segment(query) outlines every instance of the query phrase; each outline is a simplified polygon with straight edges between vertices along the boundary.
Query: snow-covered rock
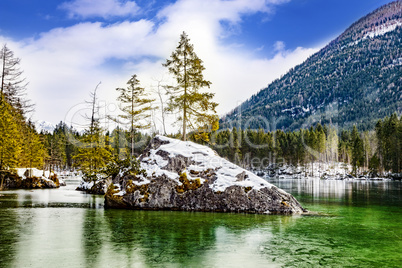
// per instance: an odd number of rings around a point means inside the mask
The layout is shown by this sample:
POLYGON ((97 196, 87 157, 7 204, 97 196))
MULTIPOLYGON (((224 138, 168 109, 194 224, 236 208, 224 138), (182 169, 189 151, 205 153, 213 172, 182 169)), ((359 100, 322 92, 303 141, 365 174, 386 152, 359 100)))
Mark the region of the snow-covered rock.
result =
POLYGON ((118 176, 113 179, 113 184, 105 195, 105 206, 110 207, 141 209, 165 209, 195 211, 212 211, 258 213, 280 213, 284 214, 301 213, 305 211, 293 196, 276 187, 265 180, 242 168, 220 157, 211 148, 188 141, 186 142, 157 135, 139 158, 141 166, 146 172, 147 176, 118 176))
POLYGON ((53 188, 57 188, 61 186, 65 186, 64 181, 58 179, 57 175, 51 174, 47 171, 39 170, 35 168, 17 168, 16 170, 10 171, 4 173, 5 179, 4 177, 4 182, 3 189, 32 189, 53 188))
POLYGON ((111 182, 110 178, 103 178, 98 180, 89 182, 82 180, 81 181, 79 185, 76 189, 76 190, 81 191, 83 191, 87 193, 94 194, 104 195, 106 192, 111 182))

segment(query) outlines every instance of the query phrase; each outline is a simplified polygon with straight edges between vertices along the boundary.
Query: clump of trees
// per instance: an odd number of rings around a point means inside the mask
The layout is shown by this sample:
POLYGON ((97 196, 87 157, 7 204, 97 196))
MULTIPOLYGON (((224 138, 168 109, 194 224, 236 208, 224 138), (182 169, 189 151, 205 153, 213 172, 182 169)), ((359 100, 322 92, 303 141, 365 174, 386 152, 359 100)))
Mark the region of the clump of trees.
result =
POLYGON ((279 130, 268 132, 261 129, 257 130, 248 129, 244 130, 236 128, 222 130, 211 135, 212 147, 222 156, 227 158, 231 161, 248 168, 265 168, 272 164, 279 163, 284 163, 296 166, 306 166, 323 163, 343 162, 352 165, 354 175, 366 173, 375 176, 382 176, 387 172, 402 173, 402 160, 400 156, 402 151, 402 118, 394 114, 377 122, 375 130, 359 132, 356 126, 349 130, 338 131, 334 126, 317 124, 312 128, 286 132, 279 130))

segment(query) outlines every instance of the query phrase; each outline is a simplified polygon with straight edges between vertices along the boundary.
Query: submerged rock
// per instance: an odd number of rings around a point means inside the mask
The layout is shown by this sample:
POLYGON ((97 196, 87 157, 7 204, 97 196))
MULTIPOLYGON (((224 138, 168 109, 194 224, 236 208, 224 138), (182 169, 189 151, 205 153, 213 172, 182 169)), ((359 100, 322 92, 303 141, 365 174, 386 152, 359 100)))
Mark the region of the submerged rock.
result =
POLYGON ((170 210, 201 211, 286 214, 301 213, 306 211, 293 196, 278 188, 250 172, 220 157, 210 148, 189 141, 185 142, 160 136, 156 136, 151 142, 140 157, 141 168, 146 170, 147 176, 117 176, 109 187, 105 197, 105 206, 111 208, 148 209, 159 210, 166 209, 170 210))

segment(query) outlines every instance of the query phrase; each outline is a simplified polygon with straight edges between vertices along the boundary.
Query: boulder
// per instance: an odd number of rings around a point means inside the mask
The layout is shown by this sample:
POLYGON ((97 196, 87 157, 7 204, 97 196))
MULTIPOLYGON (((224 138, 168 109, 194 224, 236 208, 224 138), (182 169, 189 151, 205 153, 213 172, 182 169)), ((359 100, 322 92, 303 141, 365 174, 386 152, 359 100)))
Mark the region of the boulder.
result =
POLYGON ((108 188, 111 183, 111 179, 109 178, 100 178, 102 179, 97 179, 99 180, 89 182, 81 181, 80 185, 75 189, 78 191, 83 191, 90 194, 103 195, 105 194, 108 188))
POLYGON ((293 196, 289 194, 250 172, 220 157, 211 148, 188 141, 186 142, 160 136, 156 136, 147 147, 139 158, 142 169, 146 171, 146 175, 135 176, 131 175, 115 177, 109 187, 105 196, 105 208, 120 208, 158 210, 208 211, 215 212, 232 212, 270 214, 287 214, 302 213, 306 211, 293 196))

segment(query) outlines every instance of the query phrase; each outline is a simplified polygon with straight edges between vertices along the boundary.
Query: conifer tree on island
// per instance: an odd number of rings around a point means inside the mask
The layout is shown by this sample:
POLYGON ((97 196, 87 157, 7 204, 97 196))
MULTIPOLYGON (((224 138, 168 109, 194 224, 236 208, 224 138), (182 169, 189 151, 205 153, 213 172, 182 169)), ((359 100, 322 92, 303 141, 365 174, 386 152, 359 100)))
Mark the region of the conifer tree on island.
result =
MULTIPOLYGON (((152 123, 144 121, 151 116, 146 112, 151 110, 151 103, 155 100, 148 98, 144 88, 140 86, 140 82, 137 78, 135 73, 127 82, 128 88, 118 88, 116 89, 120 94, 117 100, 121 102, 120 108, 123 113, 118 117, 128 121, 130 125, 131 141, 131 151, 130 155, 132 159, 134 155, 135 145, 135 133, 136 129, 146 129, 150 127, 152 123)), ((118 119, 116 121, 120 123, 118 119)))
POLYGON ((207 130, 216 131, 219 127, 219 119, 215 110, 218 104, 212 101, 215 93, 200 93, 199 90, 205 87, 210 87, 211 82, 204 79, 203 74, 205 68, 202 61, 194 51, 194 47, 190 42, 190 40, 185 32, 180 35, 180 40, 176 49, 166 61, 163 66, 168 68, 169 72, 176 78, 176 85, 169 88, 169 96, 168 111, 172 111, 179 110, 183 114, 179 116, 178 120, 182 122, 182 141, 186 140, 187 129, 195 130, 198 132, 195 137, 208 142, 208 137, 207 130))

